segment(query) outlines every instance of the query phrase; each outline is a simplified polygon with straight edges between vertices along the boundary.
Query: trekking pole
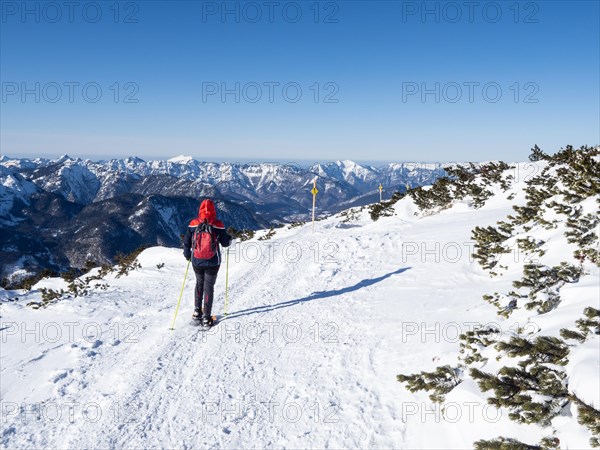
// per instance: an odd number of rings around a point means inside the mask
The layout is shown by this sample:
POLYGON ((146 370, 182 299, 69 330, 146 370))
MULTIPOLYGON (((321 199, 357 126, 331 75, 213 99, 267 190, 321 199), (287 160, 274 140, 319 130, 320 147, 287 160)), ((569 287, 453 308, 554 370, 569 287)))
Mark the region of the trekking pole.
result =
POLYGON ((229 257, 229 247, 227 247, 226 258, 226 272, 225 297, 225 301, 224 314, 225 318, 227 316, 228 302, 228 277, 229 257))
POLYGON ((226 317, 228 313, 228 278, 229 258, 229 249, 230 247, 227 248, 226 257, 226 272, 225 297, 225 301, 224 316, 226 317))
POLYGON ((182 286, 179 298, 177 304, 175 313, 170 330, 174 330, 174 326, 178 312, 185 285, 190 264, 191 260, 191 257, 186 267, 186 269, 182 286))

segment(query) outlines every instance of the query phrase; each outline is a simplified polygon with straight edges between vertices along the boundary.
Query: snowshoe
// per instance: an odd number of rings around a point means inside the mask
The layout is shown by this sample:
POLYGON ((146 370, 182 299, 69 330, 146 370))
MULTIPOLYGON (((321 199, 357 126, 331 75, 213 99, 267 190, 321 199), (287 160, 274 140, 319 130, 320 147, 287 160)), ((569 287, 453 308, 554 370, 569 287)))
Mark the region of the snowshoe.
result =
POLYGON ((204 318, 202 317, 198 318, 191 321, 191 325, 195 326, 199 326, 202 330, 207 330, 214 326, 218 323, 218 316, 213 316, 211 317, 204 318))
POLYGON ((193 311, 192 319, 195 320, 199 321, 202 320, 202 312, 201 308, 195 308, 194 313, 193 311))
POLYGON ((217 324, 218 322, 218 317, 216 316, 209 316, 207 317, 203 317, 201 321, 199 322, 201 330, 207 330, 211 328, 217 324))

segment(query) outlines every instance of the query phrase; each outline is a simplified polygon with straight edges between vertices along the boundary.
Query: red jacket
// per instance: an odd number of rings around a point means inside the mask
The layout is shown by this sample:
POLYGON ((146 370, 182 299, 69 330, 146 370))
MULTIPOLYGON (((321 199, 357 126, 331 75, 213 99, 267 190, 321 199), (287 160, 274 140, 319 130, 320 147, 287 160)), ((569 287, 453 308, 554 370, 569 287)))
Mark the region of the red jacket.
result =
POLYGON ((198 217, 190 221, 189 227, 195 227, 202 223, 206 220, 209 224, 215 228, 224 228, 224 224, 216 218, 216 211, 214 203, 209 199, 205 199, 201 204, 199 208, 199 212, 198 217))
POLYGON ((189 225, 184 238, 184 257, 189 260, 192 259, 193 265, 197 267, 210 267, 220 265, 221 261, 220 251, 217 246, 217 253, 211 260, 197 260, 192 257, 193 237, 198 226, 206 221, 213 229, 219 243, 224 247, 228 247, 231 242, 231 236, 228 235, 222 222, 217 219, 215 205, 211 200, 207 199, 200 204, 198 217, 190 221, 189 225))

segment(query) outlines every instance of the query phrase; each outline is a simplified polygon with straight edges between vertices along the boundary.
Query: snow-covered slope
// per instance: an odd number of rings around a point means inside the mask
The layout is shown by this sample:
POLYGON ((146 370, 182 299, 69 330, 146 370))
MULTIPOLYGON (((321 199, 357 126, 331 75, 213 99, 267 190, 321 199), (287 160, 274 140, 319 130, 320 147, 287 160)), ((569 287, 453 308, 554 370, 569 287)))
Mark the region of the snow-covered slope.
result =
POLYGON ((40 188, 25 179, 20 175, 5 167, 0 167, 0 223, 4 225, 14 223, 15 219, 11 216, 10 212, 16 202, 25 205, 29 204, 29 198, 32 194, 41 192, 40 188))
MULTIPOLYGON (((225 265, 220 271, 213 314, 229 313, 215 328, 205 333, 189 324, 193 300, 193 275, 188 275, 174 331, 169 330, 186 268, 180 250, 157 247, 146 250, 137 258, 142 266, 119 278, 112 273, 90 282, 88 295, 60 300, 36 311, 26 304, 42 301, 41 288, 68 289, 61 279, 45 279, 30 293, 1 291, 1 351, 2 443, 4 448, 406 448, 472 448, 474 441, 506 434, 534 443, 547 431, 536 425, 519 426, 487 404, 486 397, 473 382, 464 382, 448 396, 444 414, 421 393, 412 394, 396 381, 396 374, 428 370, 457 360, 459 334, 494 321, 503 331, 515 326, 514 320, 496 316, 496 307, 481 300, 482 295, 510 287, 510 277, 492 278, 473 259, 472 228, 493 225, 513 212, 512 205, 524 202, 524 178, 517 176, 506 191, 493 184, 493 197, 477 210, 465 199, 435 214, 423 215, 409 196, 393 205, 393 215, 373 222, 367 209, 357 209, 317 222, 313 233, 311 225, 279 228, 270 239, 260 240, 267 232, 232 247, 229 256, 229 299, 225 305, 225 265)), ((596 338, 587 342, 567 368, 575 389, 588 399, 598 395, 593 380, 598 380, 596 338)), ((598 267, 586 264, 587 275, 565 295, 564 306, 579 311, 583 305, 597 301, 598 267)), ((586 448, 588 433, 567 413, 556 426, 565 448, 586 448)), ((555 313, 543 328, 572 326, 572 315, 555 313)), ((558 234, 547 242, 547 251, 566 251, 558 234)), ((520 262, 506 264, 515 271, 520 262)))

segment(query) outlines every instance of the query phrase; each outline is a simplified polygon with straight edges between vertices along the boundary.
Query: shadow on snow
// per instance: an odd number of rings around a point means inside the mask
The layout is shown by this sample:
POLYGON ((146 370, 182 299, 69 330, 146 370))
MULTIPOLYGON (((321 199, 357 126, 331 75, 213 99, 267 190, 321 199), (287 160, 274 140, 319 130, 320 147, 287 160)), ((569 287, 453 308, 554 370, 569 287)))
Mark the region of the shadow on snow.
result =
POLYGON ((298 299, 291 300, 269 305, 265 305, 233 312, 224 317, 223 320, 231 319, 254 314, 265 313, 307 302, 336 296, 356 291, 363 288, 376 284, 394 275, 402 273, 410 269, 410 267, 403 267, 387 274, 374 278, 362 280, 354 285, 339 289, 327 291, 318 291, 311 294, 309 296, 298 299))

